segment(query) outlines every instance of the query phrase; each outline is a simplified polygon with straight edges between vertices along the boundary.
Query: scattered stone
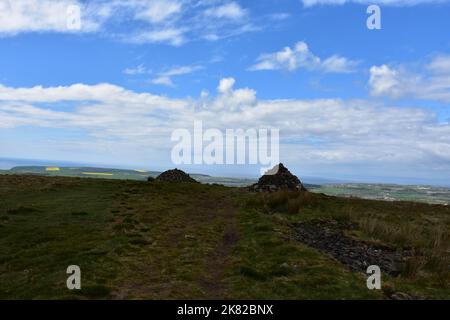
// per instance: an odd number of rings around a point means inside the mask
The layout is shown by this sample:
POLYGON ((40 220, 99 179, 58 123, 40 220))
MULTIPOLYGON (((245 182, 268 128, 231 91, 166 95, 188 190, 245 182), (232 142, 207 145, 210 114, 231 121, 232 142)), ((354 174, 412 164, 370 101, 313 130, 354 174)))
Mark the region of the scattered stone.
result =
POLYGON ((266 172, 266 174, 262 176, 256 184, 250 186, 250 190, 258 192, 275 192, 284 189, 293 190, 306 191, 306 189, 298 178, 298 177, 294 175, 281 163, 280 164, 266 172))
POLYGON ((195 179, 191 178, 188 174, 181 170, 175 169, 173 170, 169 170, 162 173, 156 178, 157 181, 174 182, 182 182, 199 183, 195 179))
POLYGON ((368 266, 373 265, 379 266, 382 272, 393 276, 397 276, 401 273, 401 269, 403 258, 403 253, 386 247, 372 245, 365 242, 356 240, 349 237, 344 234, 344 230, 353 230, 357 228, 357 224, 340 222, 333 220, 329 221, 321 220, 314 220, 312 221, 293 224, 296 231, 295 239, 307 245, 332 256, 337 260, 349 267, 351 270, 366 273, 368 266))

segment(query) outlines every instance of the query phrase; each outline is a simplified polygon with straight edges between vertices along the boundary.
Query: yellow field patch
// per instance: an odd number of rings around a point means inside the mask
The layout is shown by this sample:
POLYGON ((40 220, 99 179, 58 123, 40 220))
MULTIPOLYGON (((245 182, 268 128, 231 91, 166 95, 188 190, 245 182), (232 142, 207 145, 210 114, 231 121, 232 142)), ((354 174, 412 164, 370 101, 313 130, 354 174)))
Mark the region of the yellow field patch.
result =
POLYGON ((47 166, 46 171, 60 171, 60 168, 58 167, 48 167, 47 166))
POLYGON ((141 173, 147 173, 148 171, 147 170, 143 170, 135 169, 134 171, 141 173))
POLYGON ((112 173, 103 173, 87 172, 82 172, 82 174, 87 175, 94 175, 107 176, 111 176, 114 174, 112 173))

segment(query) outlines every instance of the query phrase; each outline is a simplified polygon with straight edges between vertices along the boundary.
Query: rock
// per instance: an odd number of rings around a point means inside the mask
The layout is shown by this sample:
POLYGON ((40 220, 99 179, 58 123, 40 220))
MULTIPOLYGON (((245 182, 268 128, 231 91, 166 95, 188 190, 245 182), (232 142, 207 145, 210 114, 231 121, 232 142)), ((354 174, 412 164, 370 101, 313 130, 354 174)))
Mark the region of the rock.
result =
POLYGON ((390 248, 375 246, 371 244, 351 238, 345 235, 345 230, 355 230, 357 225, 349 223, 335 221, 317 220, 297 223, 293 225, 296 234, 295 238, 299 241, 305 244, 329 255, 349 267, 351 270, 366 273, 368 265, 375 265, 379 266, 382 272, 394 277, 400 275, 402 263, 402 258, 406 253, 397 251, 390 248))
POLYGON ((306 189, 298 178, 298 177, 294 175, 281 163, 269 171, 259 179, 258 183, 250 186, 250 190, 258 192, 275 192, 282 189, 295 190, 306 191, 306 189))
POLYGON ((148 177, 147 180, 147 182, 151 182, 155 181, 155 178, 151 177, 148 177))
POLYGON ((188 174, 181 170, 175 169, 173 170, 169 170, 162 173, 156 178, 157 181, 174 182, 180 182, 199 183, 195 179, 191 178, 188 174))

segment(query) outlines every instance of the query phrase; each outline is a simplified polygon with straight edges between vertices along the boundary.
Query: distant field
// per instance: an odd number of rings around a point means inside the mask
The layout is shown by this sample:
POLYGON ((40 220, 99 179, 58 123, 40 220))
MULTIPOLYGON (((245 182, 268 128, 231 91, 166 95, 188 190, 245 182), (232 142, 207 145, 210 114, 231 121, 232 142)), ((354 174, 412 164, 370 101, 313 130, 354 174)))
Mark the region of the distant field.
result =
POLYGON ((450 215, 450 207, 404 202, 389 202, 329 197, 312 193, 296 193, 254 194, 242 189, 214 185, 169 183, 106 179, 87 179, 31 175, 0 175, 0 295, 0 299, 271 299, 386 299, 396 291, 431 299, 450 299, 448 266, 450 215), (330 256, 295 240, 294 223, 317 220, 350 222, 358 225, 347 236, 376 245, 414 253, 398 277, 383 275, 383 291, 367 290, 365 273, 353 271, 330 256), (66 287, 66 267, 73 264, 79 265, 82 271, 82 290, 70 292, 66 287))
POLYGON ((159 172, 144 172, 140 170, 129 170, 106 168, 84 167, 62 167, 52 166, 48 167, 44 166, 18 166, 20 167, 15 167, 9 170, 3 171, 4 173, 19 174, 30 174, 50 176, 80 177, 103 178, 130 180, 145 180, 150 176, 156 176, 159 172))
POLYGON ((334 184, 332 185, 325 185, 312 189, 312 191, 330 195, 362 198, 367 199, 394 201, 416 201, 420 202, 449 205, 450 203, 450 188, 426 186, 405 186, 397 185, 375 184, 334 184))
MULTIPOLYGON (((146 181, 148 177, 157 177, 161 172, 153 171, 147 171, 139 169, 131 170, 107 168, 85 167, 59 167, 53 166, 49 167, 43 166, 19 166, 8 170, 0 170, 0 174, 31 174, 49 176, 74 177, 105 178, 110 179, 146 181)), ((230 178, 222 177, 214 177, 206 175, 196 174, 191 174, 192 177, 198 181, 207 184, 212 184, 214 183, 229 186, 245 186, 256 182, 255 180, 249 179, 230 178)))

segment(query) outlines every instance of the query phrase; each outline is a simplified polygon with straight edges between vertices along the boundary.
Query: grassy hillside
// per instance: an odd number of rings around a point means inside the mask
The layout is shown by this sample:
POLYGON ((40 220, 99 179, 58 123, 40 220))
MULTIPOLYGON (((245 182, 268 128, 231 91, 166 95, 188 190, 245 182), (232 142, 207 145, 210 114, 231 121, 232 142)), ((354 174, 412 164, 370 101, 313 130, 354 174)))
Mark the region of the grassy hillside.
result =
POLYGON ((253 194, 241 189, 214 185, 155 183, 133 181, 16 175, 0 175, 0 299, 173 299, 177 298, 200 299, 216 298, 277 299, 382 299, 397 291, 429 298, 450 298, 448 265, 450 218, 450 207, 402 202, 386 202, 338 198, 309 193, 302 194, 281 192, 269 195, 253 194), (294 223, 317 220, 354 222, 358 227, 347 235, 362 241, 414 252, 399 277, 383 276, 383 291, 369 291, 366 286, 366 275, 352 270, 329 255, 295 240, 294 223), (66 267, 73 264, 80 265, 82 272, 82 291, 69 291, 66 287, 66 267))
MULTIPOLYGON (((162 172, 155 171, 118 169, 110 168, 86 167, 71 167, 49 166, 17 166, 19 167, 14 167, 9 170, 0 170, 0 174, 13 174, 38 175, 64 177, 96 178, 105 179, 129 180, 146 181, 148 177, 156 177, 162 172)), ((207 184, 213 184, 215 183, 230 186, 246 186, 255 183, 257 180, 236 178, 218 177, 214 177, 196 173, 190 175, 199 182, 207 184)))

